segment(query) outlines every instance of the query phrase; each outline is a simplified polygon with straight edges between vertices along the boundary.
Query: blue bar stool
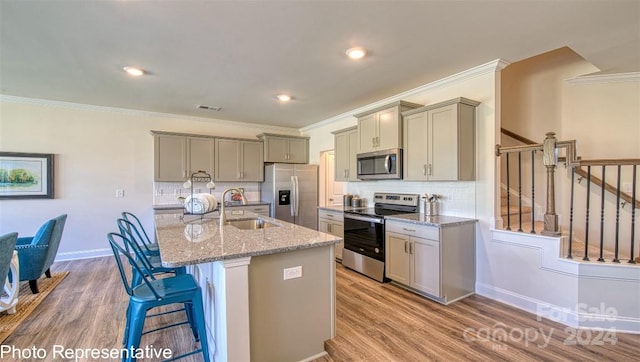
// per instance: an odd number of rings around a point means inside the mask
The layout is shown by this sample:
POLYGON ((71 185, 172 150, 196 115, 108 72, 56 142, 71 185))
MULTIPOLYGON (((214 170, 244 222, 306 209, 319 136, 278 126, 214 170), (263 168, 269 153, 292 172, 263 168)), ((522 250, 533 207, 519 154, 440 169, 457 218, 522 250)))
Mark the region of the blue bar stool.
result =
POLYGON ((137 228, 139 232, 141 237, 140 241, 145 250, 148 255, 159 255, 159 248, 157 243, 152 242, 138 217, 136 217, 133 213, 127 212, 122 212, 121 214, 122 218, 128 221, 137 228))
MULTIPOLYGON (((172 277, 157 279, 151 274, 146 273, 136 259, 129 254, 125 245, 131 242, 124 235, 110 232, 107 236, 117 263, 123 283, 128 295, 130 296, 125 329, 127 333, 125 346, 126 350, 138 349, 142 335, 184 324, 189 323, 196 342, 200 341, 200 348, 185 354, 173 357, 172 360, 181 358, 201 352, 205 361, 210 361, 206 332, 201 290, 192 275, 188 274, 177 275, 172 277), (173 324, 144 332, 144 321, 148 317, 147 312, 153 308, 179 303, 184 305, 188 321, 173 324), (132 266, 142 278, 142 283, 136 286, 129 281, 121 257, 127 259, 132 266)), ((122 361, 135 361, 134 356, 123 354, 122 361)))
MULTIPOLYGON (((138 261, 143 267, 143 271, 148 274, 174 273, 175 275, 186 274, 186 267, 166 267, 162 266, 160 256, 155 254, 149 254, 145 248, 142 234, 138 228, 131 222, 125 219, 118 219, 117 224, 121 234, 129 240, 131 245, 125 244, 125 247, 129 253, 134 252, 138 261)), ((141 281, 140 276, 136 270, 132 270, 134 278, 134 285, 138 285, 141 281)))

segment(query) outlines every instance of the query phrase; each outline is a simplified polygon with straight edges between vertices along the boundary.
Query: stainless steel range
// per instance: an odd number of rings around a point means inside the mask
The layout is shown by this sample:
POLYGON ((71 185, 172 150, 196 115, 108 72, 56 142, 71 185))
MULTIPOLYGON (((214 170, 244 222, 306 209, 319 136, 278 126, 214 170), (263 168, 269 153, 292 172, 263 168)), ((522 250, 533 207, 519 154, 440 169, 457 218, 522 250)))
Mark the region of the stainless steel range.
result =
POLYGON ((352 269, 378 281, 382 282, 386 281, 385 274, 385 225, 384 216, 412 213, 419 213, 419 194, 374 193, 374 208, 363 208, 344 211, 344 247, 342 264, 346 267, 352 269))

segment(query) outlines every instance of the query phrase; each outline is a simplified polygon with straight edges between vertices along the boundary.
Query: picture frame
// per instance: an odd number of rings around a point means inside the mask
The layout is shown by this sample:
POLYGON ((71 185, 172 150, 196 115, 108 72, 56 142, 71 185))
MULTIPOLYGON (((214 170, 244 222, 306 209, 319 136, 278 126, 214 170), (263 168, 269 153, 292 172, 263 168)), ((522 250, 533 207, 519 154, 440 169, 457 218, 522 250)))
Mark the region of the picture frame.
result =
POLYGON ((0 199, 50 199, 54 198, 54 154, 6 152, 0 152, 0 199))

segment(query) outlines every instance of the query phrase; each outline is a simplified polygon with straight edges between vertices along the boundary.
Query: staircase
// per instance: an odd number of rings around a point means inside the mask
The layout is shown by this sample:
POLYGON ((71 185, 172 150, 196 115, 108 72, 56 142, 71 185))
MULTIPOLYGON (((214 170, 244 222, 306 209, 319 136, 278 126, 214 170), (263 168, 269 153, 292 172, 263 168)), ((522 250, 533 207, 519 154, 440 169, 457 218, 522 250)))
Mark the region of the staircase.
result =
MULTIPOLYGON (((636 225, 632 224, 630 236, 628 220, 635 220, 635 214, 627 214, 622 218, 625 205, 631 205, 633 213, 640 212, 640 204, 634 191, 631 195, 620 191, 620 175, 625 174, 628 178, 633 171, 633 189, 636 189, 636 168, 640 163, 640 159, 594 160, 583 160, 576 156, 576 141, 556 141, 554 133, 548 133, 544 143, 537 143, 504 130, 503 134, 515 139, 525 145, 504 147, 496 146, 497 156, 505 155, 507 176, 510 164, 518 170, 514 183, 513 176, 510 184, 508 176, 501 192, 501 216, 504 229, 508 231, 549 236, 566 236, 560 254, 575 260, 608 263, 625 264, 640 266, 640 244, 636 225), (570 220, 563 226, 555 212, 555 168, 563 162, 571 176, 571 204, 564 208, 564 212, 570 211, 570 220), (532 213, 531 200, 528 200, 528 192, 533 196, 535 184, 533 176, 534 166, 543 163, 542 170, 546 169, 546 189, 542 192, 535 190, 536 196, 545 193, 534 199, 538 202, 546 202, 546 211, 542 221, 537 219, 532 213), (587 180, 586 185, 593 185, 592 191, 599 190, 604 195, 593 198, 591 207, 574 209, 574 187, 583 180, 587 180), (600 171, 604 177, 605 167, 609 168, 609 173, 617 174, 617 186, 611 185, 591 173, 600 171), (604 193, 614 196, 617 202, 606 207, 607 213, 605 218, 604 193), (522 159, 530 161, 530 167, 520 167, 522 159), (520 186, 524 179, 530 188, 525 190, 520 186), (564 151, 564 157, 557 157, 559 149, 564 151), (585 241, 589 237, 589 243, 585 256, 585 241), (513 154, 512 161, 516 161, 515 165, 509 162, 509 154, 513 154), (602 235, 598 229, 608 230, 602 235), (588 228, 592 229, 590 235, 585 232, 588 228), (507 189, 511 191, 507 201, 507 189), (636 248, 630 250, 632 242, 636 248), (587 167, 589 172, 584 171, 583 167, 587 167), (600 225, 601 217, 605 224, 600 225), (518 191, 514 192, 513 187, 517 187, 518 191), (622 236, 618 239, 618 231, 622 236)), ((584 197, 584 190, 578 190, 577 197, 584 197)), ((558 182, 565 182, 566 178, 558 178, 558 182)), ((592 195, 587 187, 586 194, 592 195)))

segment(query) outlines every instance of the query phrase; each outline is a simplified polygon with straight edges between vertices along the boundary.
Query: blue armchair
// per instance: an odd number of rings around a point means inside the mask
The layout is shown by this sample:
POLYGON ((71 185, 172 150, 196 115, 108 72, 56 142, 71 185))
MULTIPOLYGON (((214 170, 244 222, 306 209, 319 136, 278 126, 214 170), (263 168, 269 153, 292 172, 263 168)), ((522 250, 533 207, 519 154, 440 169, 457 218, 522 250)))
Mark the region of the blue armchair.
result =
POLYGON ((18 301, 18 293, 19 287, 16 274, 15 265, 12 266, 12 261, 16 243, 19 234, 14 232, 0 236, 0 288, 5 291, 0 296, 0 312, 5 311, 10 314, 14 314, 16 311, 15 307, 18 301), (11 278, 7 278, 10 274, 11 278))
POLYGON ((20 281, 24 281, 28 280, 32 292, 35 294, 39 293, 37 281, 43 273, 49 278, 51 277, 50 271, 50 267, 53 263, 58 250, 67 216, 68 215, 64 214, 48 221, 40 227, 35 236, 31 237, 19 237, 15 248, 18 252, 20 281))

